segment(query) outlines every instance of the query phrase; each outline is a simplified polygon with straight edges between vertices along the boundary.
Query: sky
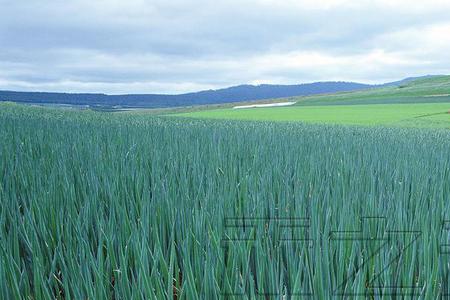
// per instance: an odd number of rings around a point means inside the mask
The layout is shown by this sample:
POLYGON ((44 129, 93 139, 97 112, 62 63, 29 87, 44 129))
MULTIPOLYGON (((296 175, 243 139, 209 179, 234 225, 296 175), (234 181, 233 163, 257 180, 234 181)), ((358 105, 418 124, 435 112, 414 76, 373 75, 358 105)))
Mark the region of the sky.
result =
POLYGON ((366 83, 380 83, 397 80, 407 77, 431 74, 450 74, 450 0, 444 0, 190 0, 0 0, 0 89, 26 91, 99 92, 114 94, 133 93, 179 93, 224 87, 241 84, 293 84, 320 81, 354 81, 366 83))

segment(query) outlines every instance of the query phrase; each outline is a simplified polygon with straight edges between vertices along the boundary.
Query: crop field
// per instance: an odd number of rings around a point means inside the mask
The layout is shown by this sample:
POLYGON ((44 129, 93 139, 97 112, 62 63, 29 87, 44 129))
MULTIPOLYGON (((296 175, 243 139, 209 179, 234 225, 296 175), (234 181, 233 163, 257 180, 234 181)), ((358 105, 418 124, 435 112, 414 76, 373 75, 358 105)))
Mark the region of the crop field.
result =
POLYGON ((0 299, 270 299, 280 297, 291 299, 334 299, 365 297, 374 299, 411 298, 432 299, 449 295, 450 171, 450 131, 442 129, 386 128, 286 123, 183 119, 124 113, 118 114, 30 107, 2 103, 0 110, 0 299))
POLYGON ((366 104, 389 104, 412 103, 450 103, 450 76, 446 75, 444 76, 435 76, 429 78, 417 79, 395 86, 390 86, 370 89, 353 92, 346 92, 333 94, 304 97, 294 97, 291 99, 297 101, 297 105, 343 105, 366 104))
POLYGON ((345 124, 354 125, 379 125, 396 126, 419 127, 437 127, 450 128, 450 103, 421 103, 419 104, 383 104, 361 105, 339 105, 295 106, 263 108, 235 109, 230 108, 226 109, 204 110, 178 114, 175 116, 216 119, 245 120, 288 121, 297 121, 313 123, 345 124))
POLYGON ((295 102, 295 106, 262 108, 238 109, 232 109, 231 107, 200 109, 182 112, 176 112, 172 115, 194 118, 271 121, 282 121, 333 124, 364 125, 372 126, 376 125, 410 127, 450 128, 450 76, 436 76, 430 78, 418 79, 396 86, 383 87, 358 91, 302 97, 296 97, 274 100, 280 102, 295 102))

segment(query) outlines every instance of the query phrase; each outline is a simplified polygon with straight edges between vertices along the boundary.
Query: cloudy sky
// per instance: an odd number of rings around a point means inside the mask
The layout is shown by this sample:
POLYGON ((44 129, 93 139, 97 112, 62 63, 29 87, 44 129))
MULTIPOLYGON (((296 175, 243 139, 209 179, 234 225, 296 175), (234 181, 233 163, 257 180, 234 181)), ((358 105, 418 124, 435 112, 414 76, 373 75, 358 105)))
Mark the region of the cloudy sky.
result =
POLYGON ((81 92, 130 93, 177 93, 242 84, 278 83, 287 84, 331 80, 347 80, 371 83, 385 82, 410 76, 450 73, 450 1, 444 0, 200 0, 0 0, 0 89, 81 92))

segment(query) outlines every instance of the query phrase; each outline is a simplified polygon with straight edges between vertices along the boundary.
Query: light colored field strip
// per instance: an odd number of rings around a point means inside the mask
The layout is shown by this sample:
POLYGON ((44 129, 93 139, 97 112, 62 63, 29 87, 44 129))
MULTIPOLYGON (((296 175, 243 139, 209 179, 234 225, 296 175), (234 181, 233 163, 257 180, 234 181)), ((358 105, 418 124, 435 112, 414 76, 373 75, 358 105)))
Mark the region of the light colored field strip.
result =
POLYGON ((282 102, 280 103, 260 104, 249 105, 235 106, 232 108, 235 109, 254 108, 272 107, 288 106, 291 105, 295 104, 297 102, 282 102))
POLYGON ((423 97, 445 97, 450 96, 450 94, 437 94, 433 95, 426 95, 423 97))

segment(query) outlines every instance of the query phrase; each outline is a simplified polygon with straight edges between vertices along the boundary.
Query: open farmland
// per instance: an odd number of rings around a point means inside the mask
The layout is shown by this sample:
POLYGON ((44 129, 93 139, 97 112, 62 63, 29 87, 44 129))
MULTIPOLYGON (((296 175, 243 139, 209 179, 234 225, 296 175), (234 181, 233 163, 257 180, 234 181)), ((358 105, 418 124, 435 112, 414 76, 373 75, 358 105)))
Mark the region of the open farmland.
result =
POLYGON ((312 123, 346 124, 353 125, 378 125, 397 126, 420 127, 437 127, 450 128, 450 103, 439 103, 425 104, 421 103, 419 104, 387 104, 355 105, 299 106, 260 108, 240 109, 227 109, 205 110, 178 114, 178 116, 198 118, 240 120, 277 121, 296 121, 312 123))
POLYGON ((2 103, 0 113, 0 299, 212 299, 244 296, 248 298, 272 298, 283 295, 299 299, 322 299, 364 296, 374 298, 407 297, 429 299, 444 297, 450 293, 448 244, 450 212, 450 131, 443 129, 386 128, 288 123, 182 119, 123 113, 117 114, 30 107, 2 103))
POLYGON ((429 78, 414 80, 401 85, 370 89, 360 91, 305 97, 293 97, 284 99, 285 101, 296 102, 295 106, 242 109, 233 109, 229 107, 182 112, 175 115, 186 117, 217 119, 250 120, 281 121, 291 121, 313 123, 360 125, 377 125, 411 127, 431 127, 450 128, 450 76, 438 76, 429 78))
POLYGON ((434 76, 420 79, 416 79, 396 85, 353 92, 345 92, 325 95, 321 95, 306 97, 296 97, 297 105, 344 105, 367 104, 388 104, 411 103, 450 103, 450 75, 444 75, 442 76, 434 76))

